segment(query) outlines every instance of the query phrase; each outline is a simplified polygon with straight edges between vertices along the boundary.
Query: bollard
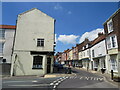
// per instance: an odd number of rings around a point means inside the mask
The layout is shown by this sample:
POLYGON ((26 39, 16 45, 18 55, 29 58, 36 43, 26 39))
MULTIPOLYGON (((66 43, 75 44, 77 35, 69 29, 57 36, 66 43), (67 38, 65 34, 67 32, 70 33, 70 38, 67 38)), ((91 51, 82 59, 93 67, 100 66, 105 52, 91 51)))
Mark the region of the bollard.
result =
POLYGON ((71 68, 68 68, 68 74, 71 74, 71 68))
POLYGON ((113 76, 113 70, 111 70, 111 77, 112 81, 113 79, 114 74, 113 76))

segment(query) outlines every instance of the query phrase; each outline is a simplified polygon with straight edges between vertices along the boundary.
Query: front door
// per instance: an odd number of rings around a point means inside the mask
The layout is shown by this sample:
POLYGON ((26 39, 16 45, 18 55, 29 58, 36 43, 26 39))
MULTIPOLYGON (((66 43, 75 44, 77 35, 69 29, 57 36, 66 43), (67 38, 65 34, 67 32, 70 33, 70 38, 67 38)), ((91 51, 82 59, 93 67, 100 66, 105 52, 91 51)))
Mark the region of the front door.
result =
POLYGON ((50 73, 51 71, 51 58, 49 56, 47 59, 47 73, 50 73))

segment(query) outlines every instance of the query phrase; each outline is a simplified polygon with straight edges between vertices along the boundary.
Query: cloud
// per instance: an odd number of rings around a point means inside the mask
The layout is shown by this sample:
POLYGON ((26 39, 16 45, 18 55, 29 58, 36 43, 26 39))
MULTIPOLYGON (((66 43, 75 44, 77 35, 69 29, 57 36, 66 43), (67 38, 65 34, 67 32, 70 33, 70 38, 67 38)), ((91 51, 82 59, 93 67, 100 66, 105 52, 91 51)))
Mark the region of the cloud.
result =
POLYGON ((62 10, 64 8, 58 3, 54 6, 54 10, 62 10))
POLYGON ((98 37, 98 33, 101 32, 105 33, 104 32, 104 29, 103 28, 100 28, 93 30, 89 32, 86 32, 81 36, 79 41, 80 43, 84 41, 85 38, 87 38, 91 41, 98 37))
POLYGON ((72 14, 72 12, 70 11, 68 11, 68 14, 72 14))
POLYGON ((77 43, 76 40, 79 36, 73 35, 59 35, 58 39, 57 40, 65 44, 76 44, 77 43))

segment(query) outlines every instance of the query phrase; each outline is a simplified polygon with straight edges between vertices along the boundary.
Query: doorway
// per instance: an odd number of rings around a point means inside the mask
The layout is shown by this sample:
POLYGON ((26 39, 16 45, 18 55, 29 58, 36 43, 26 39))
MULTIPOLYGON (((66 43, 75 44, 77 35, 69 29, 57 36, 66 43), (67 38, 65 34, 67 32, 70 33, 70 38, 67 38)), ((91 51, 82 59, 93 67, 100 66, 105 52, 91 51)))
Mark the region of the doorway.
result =
POLYGON ((47 73, 50 73, 51 71, 51 58, 49 57, 47 57, 47 73))

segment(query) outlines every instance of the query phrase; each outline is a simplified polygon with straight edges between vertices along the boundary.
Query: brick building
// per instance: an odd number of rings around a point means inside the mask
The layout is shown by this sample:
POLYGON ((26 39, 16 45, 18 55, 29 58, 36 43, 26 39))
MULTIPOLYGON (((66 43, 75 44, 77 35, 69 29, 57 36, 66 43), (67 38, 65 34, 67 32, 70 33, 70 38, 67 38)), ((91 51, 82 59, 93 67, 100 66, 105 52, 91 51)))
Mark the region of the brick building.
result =
POLYGON ((112 16, 111 15, 109 19, 108 17, 108 21, 107 19, 104 24, 102 25, 104 25, 104 29, 106 37, 106 41, 107 53, 107 57, 109 68, 109 73, 112 69, 114 73, 118 74, 118 71, 120 71, 119 68, 120 70, 120 9, 118 9, 112 16))

